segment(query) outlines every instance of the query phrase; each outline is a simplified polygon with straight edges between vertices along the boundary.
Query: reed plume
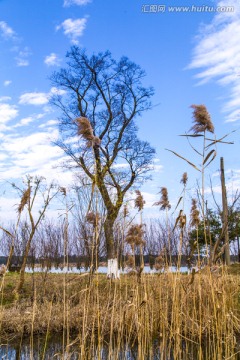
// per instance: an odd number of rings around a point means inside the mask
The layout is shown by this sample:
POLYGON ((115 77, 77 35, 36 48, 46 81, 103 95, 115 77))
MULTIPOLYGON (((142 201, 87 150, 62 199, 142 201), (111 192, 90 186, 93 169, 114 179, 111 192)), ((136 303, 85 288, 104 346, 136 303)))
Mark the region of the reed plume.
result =
POLYGON ((194 124, 190 130, 194 132, 194 134, 202 133, 203 132, 208 131, 212 133, 214 133, 214 126, 211 120, 210 114, 208 112, 205 105, 191 105, 191 109, 192 107, 194 109, 193 114, 193 122, 194 124))
POLYGON ((163 210, 168 209, 168 211, 171 207, 171 206, 168 199, 168 192, 166 187, 162 187, 160 191, 161 195, 161 197, 159 201, 154 203, 153 205, 156 206, 160 206, 160 210, 163 210))
POLYGON ((139 225, 133 224, 135 225, 131 225, 131 226, 128 230, 125 241, 132 246, 132 245, 135 246, 144 245, 145 243, 143 239, 144 232, 143 228, 143 224, 139 225))
POLYGON ((139 190, 136 190, 135 192, 137 196, 135 200, 135 208, 139 209, 137 210, 140 211, 143 209, 145 202, 141 193, 139 190))
POLYGON ((179 214, 175 222, 175 225, 173 230, 175 230, 176 226, 179 225, 180 229, 184 229, 184 228, 186 225, 187 220, 186 216, 183 212, 183 210, 181 210, 180 209, 179 214))
POLYGON ((90 121, 85 117, 79 117, 81 118, 77 118, 76 120, 78 127, 78 135, 82 136, 83 139, 87 141, 86 142, 87 147, 96 146, 100 146, 101 142, 101 141, 98 136, 94 136, 93 130, 90 121))
POLYGON ((67 191, 65 187, 64 187, 60 187, 59 190, 65 197, 67 193, 67 191))
POLYGON ((100 218, 100 216, 98 212, 97 213, 91 212, 89 212, 86 216, 86 221, 93 225, 95 227, 97 226, 100 218))
POLYGON ((133 255, 131 255, 127 254, 126 266, 130 268, 133 268, 135 264, 135 260, 133 255))
POLYGON ((123 217, 126 218, 129 213, 126 203, 124 206, 123 213, 123 217))
POLYGON ((185 187, 187 185, 188 177, 187 172, 184 172, 181 179, 180 183, 182 183, 185 187))
POLYGON ((19 205, 17 210, 20 215, 23 210, 25 206, 28 202, 30 199, 31 189, 29 186, 28 189, 27 189, 23 192, 23 196, 22 197, 19 205))
POLYGON ((155 266, 154 264, 155 270, 157 270, 158 271, 163 269, 165 265, 164 256, 164 251, 163 249, 155 259, 155 266))
POLYGON ((190 225, 193 227, 197 227, 199 225, 200 221, 199 214, 200 214, 198 209, 197 208, 197 200, 193 198, 192 199, 192 203, 190 217, 190 225))

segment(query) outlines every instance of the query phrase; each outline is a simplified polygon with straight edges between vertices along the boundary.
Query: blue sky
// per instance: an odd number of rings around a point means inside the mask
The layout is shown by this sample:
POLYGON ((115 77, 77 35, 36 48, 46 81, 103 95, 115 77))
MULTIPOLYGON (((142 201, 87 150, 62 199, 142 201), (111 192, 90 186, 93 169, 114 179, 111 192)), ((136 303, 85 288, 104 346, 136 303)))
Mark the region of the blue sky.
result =
MULTIPOLYGON (((169 148, 174 150, 193 161, 197 161, 185 139, 178 136, 189 130, 192 120, 191 104, 206 104, 216 129, 216 134, 220 136, 239 128, 240 115, 240 7, 236 0, 222 2, 194 0, 166 0, 157 2, 134 0, 33 0, 0 0, 0 144, 0 170, 1 190, 0 220, 4 221, 14 215, 14 205, 17 201, 14 194, 4 194, 5 180, 16 181, 28 173, 42 175, 48 178, 58 178, 62 171, 56 167, 64 156, 60 149, 52 145, 51 140, 58 138, 57 111, 49 106, 49 97, 57 90, 52 88, 49 79, 51 72, 65 66, 65 54, 73 44, 86 48, 88 53, 110 50, 114 58, 118 59, 124 54, 146 70, 145 85, 152 85, 155 89, 153 100, 154 107, 139 120, 139 137, 149 141, 156 149, 156 165, 153 174, 153 180, 142 187, 148 209, 147 216, 156 216, 157 211, 151 204, 159 199, 157 193, 162 185, 168 187, 170 200, 174 208, 181 191, 180 180, 183 172, 187 171, 189 175, 189 197, 193 195, 196 181, 200 177, 197 172, 165 149, 169 148), (165 11, 151 12, 151 5, 165 5, 165 11), (180 11, 180 6, 189 6, 189 11, 180 11), (226 6, 232 6, 234 11, 227 11, 226 6), (210 12, 204 7, 200 12, 202 5, 209 6, 210 12), (222 12, 212 11, 221 7, 222 12), (179 7, 171 11, 170 7, 179 7), (142 11, 144 4, 146 12, 142 11)), ((239 130, 228 138, 234 141, 234 145, 218 146, 218 155, 207 171, 207 178, 212 174, 215 188, 219 192, 218 168, 220 156, 224 156, 227 179, 230 191, 238 190, 240 173, 239 160, 239 130)), ((61 185, 71 184, 72 176, 71 172, 65 172, 61 179, 61 185)))

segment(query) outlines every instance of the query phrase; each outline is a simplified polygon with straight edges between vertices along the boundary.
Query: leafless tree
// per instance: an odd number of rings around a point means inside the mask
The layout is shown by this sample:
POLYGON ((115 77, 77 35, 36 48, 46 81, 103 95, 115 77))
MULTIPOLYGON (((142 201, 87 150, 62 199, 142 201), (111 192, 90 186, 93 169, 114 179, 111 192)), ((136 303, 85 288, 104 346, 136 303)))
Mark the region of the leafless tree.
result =
POLYGON ((56 196, 57 192, 53 183, 47 185, 44 178, 36 176, 36 177, 27 176, 24 184, 25 188, 23 189, 19 187, 15 184, 12 184, 15 189, 19 192, 21 197, 21 201, 18 208, 18 213, 22 212, 25 207, 27 215, 29 222, 29 228, 27 228, 27 233, 28 231, 23 257, 20 273, 20 278, 15 290, 16 294, 20 292, 23 286, 25 277, 25 270, 30 249, 35 233, 41 221, 44 217, 46 211, 52 199, 56 196), (34 214, 34 206, 36 206, 36 201, 37 197, 41 202, 41 206, 37 215, 34 214))
POLYGON ((94 189, 92 193, 92 183, 85 177, 76 177, 75 183, 73 187, 73 197, 72 201, 74 204, 71 211, 73 218, 73 223, 75 235, 73 247, 77 253, 83 255, 85 259, 85 269, 90 268, 95 270, 99 261, 100 254, 105 255, 106 253, 103 230, 103 225, 106 214, 105 207, 98 189, 94 189), (95 213, 97 217, 97 224, 92 221, 95 213))
POLYGON ((133 184, 144 180, 148 171, 155 152, 148 142, 138 139, 136 119, 140 117, 145 111, 151 108, 150 99, 153 93, 152 88, 145 88, 142 84, 145 73, 140 67, 125 57, 121 58, 118 62, 114 60, 109 52, 102 53, 88 57, 86 52, 75 46, 67 54, 68 61, 67 68, 54 73, 52 77, 52 83, 59 91, 52 101, 62 112, 60 127, 62 131, 62 140, 57 143, 73 161, 72 165, 81 169, 98 189, 103 200, 106 210, 106 215, 104 223, 104 229, 108 260, 116 261, 116 251, 114 244, 114 225, 126 194, 133 184), (92 130, 88 134, 88 142, 78 138, 74 143, 74 137, 77 133, 83 135, 83 131, 79 128, 79 124, 83 124, 84 119, 88 119, 92 130), (123 166, 119 167, 120 161, 123 166))

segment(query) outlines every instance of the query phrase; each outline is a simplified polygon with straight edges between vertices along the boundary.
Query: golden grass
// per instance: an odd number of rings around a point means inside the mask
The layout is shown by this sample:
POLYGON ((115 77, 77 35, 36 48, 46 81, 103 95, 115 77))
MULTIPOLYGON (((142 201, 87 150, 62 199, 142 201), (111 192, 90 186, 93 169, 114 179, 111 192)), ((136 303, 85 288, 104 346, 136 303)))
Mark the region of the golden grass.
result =
MULTIPOLYGON (((146 353, 151 360, 153 340, 162 350, 161 360, 168 359, 171 351, 175 359, 183 360, 189 348, 195 347, 195 359, 237 359, 234 354, 237 350, 237 337, 240 332, 240 276, 227 273, 226 269, 220 268, 217 273, 211 273, 210 269, 205 269, 202 273, 191 276, 170 273, 158 275, 142 275, 141 284, 135 276, 122 275, 120 280, 109 281, 104 275, 97 276, 66 274, 66 293, 64 298, 62 275, 49 274, 45 280, 41 274, 27 275, 22 294, 16 303, 12 294, 13 284, 17 281, 18 275, 6 274, 5 283, 0 314, 1 328, 1 340, 7 340, 13 335, 33 334, 38 333, 49 334, 63 331, 65 325, 65 333, 74 332, 80 358, 85 359, 91 358, 90 354, 95 351, 99 359, 102 346, 107 344, 110 353, 115 354, 116 349, 120 350, 125 343, 138 345, 138 359, 144 359, 146 353), (67 312, 67 324, 64 318, 64 312, 67 312), (183 343, 185 348, 183 352, 183 343)), ((71 342, 67 342, 68 348, 70 354, 71 342)), ((115 359, 113 355, 108 359, 115 359)))

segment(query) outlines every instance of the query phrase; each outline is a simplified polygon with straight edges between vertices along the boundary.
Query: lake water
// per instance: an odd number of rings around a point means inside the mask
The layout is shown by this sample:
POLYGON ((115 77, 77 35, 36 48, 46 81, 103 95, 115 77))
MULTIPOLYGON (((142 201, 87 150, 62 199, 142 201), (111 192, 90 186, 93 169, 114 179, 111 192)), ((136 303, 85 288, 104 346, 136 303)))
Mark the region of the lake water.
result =
MULTIPOLYGON (((58 335, 50 336, 46 344, 46 337, 42 336, 35 336, 31 345, 30 344, 30 339, 22 339, 17 341, 13 341, 7 344, 2 344, 0 347, 0 360, 10 360, 81 360, 80 347, 78 343, 76 343, 69 348, 68 352, 63 352, 62 341, 62 336, 58 335)), ((196 345, 187 346, 183 340, 182 344, 181 355, 174 358, 173 351, 167 354, 167 353, 161 346, 158 341, 154 340, 151 346, 148 353, 144 352, 140 352, 140 348, 136 346, 131 346, 124 344, 120 347, 114 349, 114 346, 110 348, 106 343, 98 353, 97 345, 87 349, 86 350, 84 359, 91 360, 103 360, 189 360, 198 359, 199 349, 196 345)), ((215 351, 213 356, 206 352, 208 347, 207 346, 203 349, 203 355, 200 360, 209 360, 216 359, 220 360, 215 351)), ((232 356, 230 360, 238 360, 239 357, 232 356)))
MULTIPOLYGON (((45 268, 39 267, 35 267, 34 271, 36 272, 42 272, 47 271, 50 273, 57 273, 55 274, 64 273, 69 273, 80 274, 88 272, 83 268, 79 269, 77 267, 73 266, 74 267, 69 267, 69 269, 66 268, 68 267, 62 268, 58 268, 52 267, 52 268, 48 270, 45 268)), ((145 266, 143 272, 149 274, 154 274, 159 272, 152 270, 149 266, 145 266)), ((105 274, 107 274, 107 267, 103 266, 99 266, 98 271, 98 273, 105 274)), ((188 272, 188 268, 186 267, 180 267, 179 271, 182 273, 188 272)), ((171 272, 176 272, 178 268, 171 266, 173 267, 169 267, 168 271, 171 272)), ((124 274, 128 274, 128 270, 121 270, 120 273, 124 274)), ((26 272, 32 273, 33 271, 31 268, 26 268, 26 272)))

